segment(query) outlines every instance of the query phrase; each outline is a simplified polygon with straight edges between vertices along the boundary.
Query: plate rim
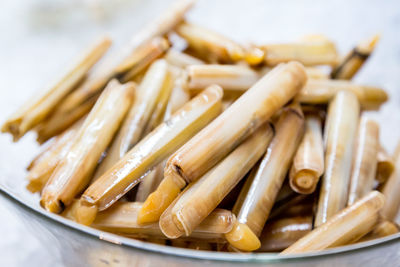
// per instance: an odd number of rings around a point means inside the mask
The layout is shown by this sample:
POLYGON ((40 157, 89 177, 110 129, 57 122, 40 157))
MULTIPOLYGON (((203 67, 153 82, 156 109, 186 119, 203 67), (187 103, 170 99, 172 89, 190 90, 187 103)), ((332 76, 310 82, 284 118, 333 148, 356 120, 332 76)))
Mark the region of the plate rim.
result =
POLYGON ((238 253, 207 251, 201 251, 183 248, 179 248, 156 244, 130 238, 124 237, 97 229, 82 225, 55 214, 48 212, 43 209, 30 205, 21 199, 18 194, 9 189, 4 184, 0 183, 0 193, 14 203, 36 215, 41 217, 52 223, 57 223, 60 227, 64 227, 75 232, 82 233, 91 238, 97 239, 101 242, 106 242, 109 244, 118 245, 132 249, 141 250, 146 252, 162 254, 170 256, 202 260, 222 261, 229 262, 272 262, 294 260, 303 260, 333 255, 337 254, 350 253, 355 251, 368 249, 392 242, 396 242, 400 237, 400 233, 398 233, 378 239, 335 248, 327 249, 323 251, 297 254, 291 255, 279 255, 279 253, 266 252, 244 253, 238 253))

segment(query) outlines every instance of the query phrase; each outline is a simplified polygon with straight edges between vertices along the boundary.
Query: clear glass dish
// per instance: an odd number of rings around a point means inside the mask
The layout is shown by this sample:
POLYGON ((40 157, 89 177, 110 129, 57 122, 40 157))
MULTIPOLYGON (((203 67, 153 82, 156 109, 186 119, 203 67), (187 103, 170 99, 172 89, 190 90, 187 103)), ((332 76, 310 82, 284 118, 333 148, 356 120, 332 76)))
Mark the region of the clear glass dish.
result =
MULTIPOLYGON (((378 240, 312 253, 293 256, 280 256, 274 253, 259 253, 237 254, 198 251, 157 245, 114 235, 80 225, 44 211, 38 204, 38 197, 25 190, 25 167, 38 150, 33 134, 29 134, 16 144, 12 143, 10 136, 0 134, 0 203, 16 214, 27 230, 40 240, 40 246, 66 266, 170 266, 231 265, 233 261, 246 265, 268 263, 273 266, 283 264, 295 264, 299 266, 362 265, 371 266, 400 262, 400 234, 378 240)), ((378 32, 382 33, 382 39, 368 63, 356 77, 355 82, 382 86, 390 93, 390 100, 379 112, 373 115, 381 124, 381 142, 391 153, 400 135, 400 74, 400 33, 400 3, 396 1, 332 1, 328 2, 302 1, 238 1, 221 0, 217 1, 200 1, 189 15, 188 19, 223 33, 238 41, 260 43, 296 40, 304 34, 323 33, 336 41, 340 52, 344 53, 360 40, 378 32)), ((5 74, 0 83, 0 123, 37 89, 42 87, 62 70, 65 63, 85 45, 101 33, 108 30, 118 45, 126 42, 132 34, 168 5, 170 1, 119 1, 112 6, 105 1, 98 1, 91 5, 80 6, 77 2, 43 0, 22 6, 13 3, 7 4, 0 15, 5 19, 14 35, 7 39, 0 37, 0 42, 5 46, 0 52, 1 61, 0 71, 5 74)))

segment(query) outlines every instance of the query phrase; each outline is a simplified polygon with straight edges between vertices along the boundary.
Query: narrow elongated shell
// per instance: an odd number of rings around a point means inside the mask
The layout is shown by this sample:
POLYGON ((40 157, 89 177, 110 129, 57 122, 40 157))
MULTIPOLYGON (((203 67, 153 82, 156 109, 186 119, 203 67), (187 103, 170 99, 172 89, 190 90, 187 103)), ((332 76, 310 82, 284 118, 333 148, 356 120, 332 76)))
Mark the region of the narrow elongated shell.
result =
POLYGON ((314 192, 320 177, 324 171, 324 150, 323 146, 321 118, 316 115, 306 115, 306 129, 305 134, 293 160, 292 167, 289 174, 290 185, 295 192, 306 194, 314 192))
POLYGON ((346 206, 348 198, 348 190, 351 173, 351 166, 357 129, 358 125, 360 108, 359 103, 355 95, 347 91, 340 91, 329 105, 324 135, 325 151, 325 172, 322 178, 318 207, 315 220, 315 225, 318 226, 323 224, 331 217, 346 206))
POLYGON ((357 200, 373 190, 374 183, 377 165, 377 156, 379 145, 379 125, 374 121, 363 116, 360 121, 358 131, 355 149, 353 156, 352 167, 352 172, 350 180, 348 203, 349 206, 357 200))
POLYGON ((97 102, 95 106, 85 121, 74 139, 73 143, 66 156, 60 162, 43 190, 41 201, 41 205, 51 212, 59 213, 63 207, 69 205, 77 193, 84 189, 88 183, 101 155, 111 141, 131 103, 134 96, 133 86, 130 84, 121 85, 116 80, 112 80, 97 102))
MULTIPOLYGON (((180 230, 188 236, 204 218, 206 218, 211 211, 215 209, 222 200, 228 194, 265 152, 270 141, 273 135, 273 128, 268 124, 262 126, 253 134, 249 137, 223 160, 201 178, 182 194, 177 198, 179 198, 171 210, 171 217, 173 221, 180 230)), ((168 237, 168 229, 161 228, 168 237)), ((163 216, 159 219, 163 221, 163 216)))
POLYGON ((387 181, 384 185, 381 191, 385 195, 386 201, 381 213, 382 217, 387 220, 393 221, 398 213, 400 205, 400 194, 398 193, 400 189, 400 141, 396 148, 394 155, 393 154, 395 165, 395 169, 387 181))
POLYGON ((307 252, 322 250, 329 247, 333 247, 348 244, 353 242, 369 232, 374 226, 378 219, 378 212, 383 207, 385 200, 384 196, 375 190, 350 206, 342 210, 332 217, 325 223, 319 226, 299 240, 283 251, 282 254, 289 254, 307 252))
POLYGON ((111 44, 111 40, 107 37, 103 37, 92 46, 58 82, 33 100, 32 99, 7 120, 2 127, 2 132, 10 132, 16 141, 26 133, 45 119, 56 107, 61 101, 86 75, 90 69, 105 53, 111 44))
POLYGON ((109 170, 105 173, 85 191, 81 198, 81 202, 83 206, 78 216, 83 216, 79 220, 88 224, 94 219, 96 212, 89 218, 85 218, 87 208, 103 210, 110 206, 134 186, 138 184, 144 175, 163 160, 173 151, 179 147, 219 114, 221 110, 221 101, 223 93, 221 88, 217 86, 211 86, 202 93, 193 99, 176 112, 169 120, 162 124, 144 138, 134 147, 118 162, 109 170))
POLYGON ((312 230, 312 216, 298 217, 293 217, 280 219, 269 222, 265 227, 260 237, 261 242, 261 246, 257 251, 268 252, 272 252, 281 251, 285 249, 312 230))

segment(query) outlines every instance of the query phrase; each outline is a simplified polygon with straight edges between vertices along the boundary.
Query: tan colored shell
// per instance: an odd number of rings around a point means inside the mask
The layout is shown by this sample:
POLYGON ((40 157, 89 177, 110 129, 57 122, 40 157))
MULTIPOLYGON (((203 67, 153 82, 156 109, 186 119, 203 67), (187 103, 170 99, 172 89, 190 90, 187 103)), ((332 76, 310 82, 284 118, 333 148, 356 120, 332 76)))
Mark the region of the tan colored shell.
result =
POLYGON ((289 179, 291 188, 298 193, 307 194, 314 192, 320 177, 324 171, 324 152, 322 136, 322 125, 321 118, 317 115, 310 114, 305 117, 306 130, 303 138, 293 160, 293 163, 289 175, 289 179))
POLYGON ((276 133, 269 147, 258 168, 251 185, 244 200, 239 210, 235 207, 237 211, 237 218, 239 222, 247 224, 257 237, 259 236, 269 215, 278 193, 288 172, 295 153, 299 145, 304 133, 304 118, 301 110, 296 108, 285 108, 276 125, 276 133))
POLYGON ((325 172, 322 178, 322 183, 320 189, 319 201, 314 224, 318 226, 324 223, 346 206, 348 198, 348 190, 351 173, 351 166, 354 150, 360 110, 359 103, 356 97, 353 93, 346 91, 340 91, 329 105, 324 134, 325 152, 325 172))
POLYGON ((28 131, 35 127, 49 116, 69 92, 70 92, 81 82, 88 72, 93 66, 105 53, 111 45, 111 40, 107 37, 103 37, 98 41, 87 51, 83 55, 64 76, 51 87, 33 100, 32 99, 8 119, 4 124, 1 129, 2 132, 7 132, 12 133, 15 142, 28 131))
POLYGON ((306 66, 323 65, 337 65, 338 57, 335 46, 332 42, 324 41, 309 41, 307 42, 302 42, 282 44, 274 44, 264 45, 260 47, 265 51, 265 58, 264 60, 267 65, 273 66, 282 63, 292 61, 298 61, 306 66))
POLYGON ((197 25, 190 23, 185 22, 181 24, 176 28, 176 32, 186 40, 190 49, 194 51, 199 58, 207 60, 208 62, 217 63, 217 62, 224 63, 235 62, 240 60, 244 58, 245 52, 242 46, 226 37, 219 34, 213 31, 197 25))
POLYGON ((260 77, 260 76, 257 72, 246 66, 238 65, 227 65, 210 64, 206 65, 193 65, 187 67, 188 77, 188 86, 189 90, 197 90, 202 89, 212 84, 217 84, 221 86, 224 90, 235 90, 244 91, 248 89, 256 83, 260 77))
POLYGON ((64 206, 68 206, 76 195, 86 187, 90 180, 98 161, 112 139, 120 124, 124 116, 132 102, 134 95, 134 90, 132 84, 128 84, 122 85, 114 79, 108 85, 100 97, 95 106, 86 119, 79 131, 74 138, 73 143, 67 154, 59 163, 42 192, 41 201, 41 205, 51 212, 57 213, 61 212, 64 206))
POLYGON ((296 217, 291 217, 274 220, 267 223, 260 237, 261 247, 256 251, 267 252, 274 252, 281 251, 285 249, 301 238, 312 230, 312 216, 298 216, 296 217))
POLYGON ((208 215, 213 210, 214 210, 223 199, 236 185, 265 152, 269 143, 273 136, 273 128, 267 123, 261 127, 241 144, 224 159, 197 181, 187 190, 178 197, 178 199, 170 210, 171 216, 161 215, 160 222, 161 229, 165 235, 171 238, 175 238, 179 237, 174 232, 172 236, 167 228, 162 227, 162 225, 170 225, 170 223, 161 223, 165 218, 172 219, 172 223, 179 230, 181 235, 184 234, 189 235, 208 215))
POLYGON ((394 163, 394 159, 380 144, 377 156, 377 161, 378 161, 377 165, 376 174, 376 180, 381 184, 385 183, 391 175, 393 172, 395 168, 394 163))
POLYGON ((380 39, 380 35, 374 35, 373 37, 360 43, 345 56, 338 65, 332 72, 331 77, 335 79, 351 79, 358 71, 363 65, 374 50, 376 45, 380 39))
POLYGON ((353 154, 352 167, 352 171, 350 180, 348 201, 347 204, 351 205, 357 200, 373 190, 377 164, 377 155, 379 147, 379 125, 374 121, 362 115, 359 125, 356 139, 355 150, 353 154))
POLYGON ((50 147, 45 151, 36 159, 34 164, 29 170, 27 177, 29 183, 26 188, 32 192, 37 192, 41 191, 47 182, 59 163, 67 154, 70 148, 74 142, 75 137, 83 123, 83 120, 80 120, 67 130, 59 136, 56 137, 53 143, 51 143, 50 147))
POLYGON ((158 220, 161 214, 175 198, 180 189, 184 188, 187 183, 193 182, 204 174, 236 147, 241 142, 267 120, 280 108, 290 100, 302 87, 306 81, 306 75, 302 65, 296 62, 292 62, 280 66, 266 75, 222 113, 219 117, 214 120, 170 157, 165 168, 164 178, 159 187, 145 202, 142 209, 142 214, 139 218, 140 222, 153 222, 158 220))
POLYGON ((378 219, 378 213, 382 208, 385 201, 385 197, 377 191, 373 191, 351 205, 337 213, 326 222, 316 228, 283 251, 281 254, 290 254, 317 251, 322 250, 326 248, 339 246, 353 243, 366 234, 374 227, 378 219))
POLYGON ((208 88, 177 111, 170 119, 159 126, 137 144, 119 161, 110 169, 105 173, 84 192, 81 198, 81 212, 78 212, 78 220, 88 225, 94 219, 97 209, 104 210, 110 206, 134 186, 138 184, 144 175, 150 170, 165 159, 171 152, 175 150, 189 139, 219 114, 221 110, 221 101, 223 93, 221 88, 215 85, 208 88), (87 218, 87 209, 92 210, 91 216, 87 218))
POLYGON ((376 87, 360 85, 355 84, 351 82, 342 80, 338 80, 310 79, 303 89, 299 93, 296 98, 299 102, 306 104, 325 104, 332 100, 337 93, 342 90, 347 91, 354 93, 357 97, 363 109, 375 109, 379 108, 382 104, 388 100, 388 95, 383 89, 376 87))
POLYGON ((205 64, 205 62, 197 58, 185 53, 178 51, 174 49, 169 49, 167 53, 166 53, 164 57, 167 62, 172 65, 177 67, 184 68, 185 68, 192 65, 198 65, 205 64))
POLYGON ((154 111, 158 105, 160 99, 163 95, 167 96, 166 100, 168 100, 173 84, 173 80, 169 70, 168 63, 164 60, 161 59, 156 61, 151 65, 137 91, 137 96, 134 101, 117 134, 107 152, 106 156, 98 167, 94 176, 94 181, 97 179, 108 170, 126 154, 144 135, 148 124, 154 111))
MULTIPOLYGON (((142 225, 137 222, 137 215, 142 205, 140 202, 118 202, 110 208, 99 213, 92 225, 92 227, 118 234, 127 235, 138 238, 148 238, 148 237, 165 239, 167 238, 161 231, 157 223, 142 225)), ((221 209, 216 209, 195 229, 190 237, 199 239, 203 238, 208 239, 210 238, 221 239, 221 235, 231 230, 236 217, 230 211, 221 209)))
POLYGON ((394 171, 384 185, 381 191, 386 198, 385 206, 383 208, 381 214, 383 218, 390 221, 394 220, 399 211, 400 203, 400 193, 399 195, 400 186, 400 141, 396 148, 395 152, 393 156, 395 165, 395 169, 394 171))

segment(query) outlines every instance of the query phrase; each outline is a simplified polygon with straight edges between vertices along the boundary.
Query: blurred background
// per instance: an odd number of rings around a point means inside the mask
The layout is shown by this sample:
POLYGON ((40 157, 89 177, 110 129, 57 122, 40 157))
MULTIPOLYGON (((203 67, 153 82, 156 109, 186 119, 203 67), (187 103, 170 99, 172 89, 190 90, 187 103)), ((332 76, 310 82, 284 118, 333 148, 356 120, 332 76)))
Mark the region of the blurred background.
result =
MULTIPOLYGON (((272 42, 294 41, 305 34, 323 33, 336 42, 339 53, 344 54, 360 41, 369 37, 376 33, 381 33, 381 40, 368 62, 354 79, 360 83, 381 86, 389 92, 390 100, 378 113, 373 115, 381 124, 381 141, 390 152, 394 150, 394 145, 400 137, 400 2, 396 0, 317 1, 305 0, 266 1, 262 0, 199 0, 197 5, 187 16, 189 20, 217 31, 237 41, 261 44, 272 42)), ((113 50, 120 50, 140 28, 145 25, 170 4, 171 0, 27 0, 23 1, 0 1, 0 98, 0 124, 26 100, 60 76, 69 65, 71 59, 101 35, 108 34, 114 39, 113 50)), ((22 266, 35 263, 42 266, 55 266, 59 264, 60 255, 51 253, 34 238, 9 208, 0 202, 0 266, 22 266)), ((27 164, 36 148, 33 134, 29 134, 17 144, 11 144, 11 137, 7 135, 0 135, 0 174, 6 176, 14 172, 9 158, 17 159, 27 164)))

